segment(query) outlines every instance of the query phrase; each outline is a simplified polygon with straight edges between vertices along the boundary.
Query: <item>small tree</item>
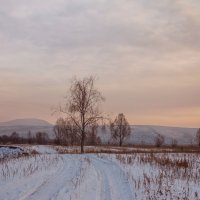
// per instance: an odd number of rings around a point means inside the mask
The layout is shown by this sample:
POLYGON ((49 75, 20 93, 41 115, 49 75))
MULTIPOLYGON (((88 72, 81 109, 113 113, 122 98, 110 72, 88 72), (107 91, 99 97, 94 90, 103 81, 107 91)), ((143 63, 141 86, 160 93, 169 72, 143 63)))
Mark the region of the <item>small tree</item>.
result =
POLYGON ((160 135, 162 134, 157 133, 157 136, 155 138, 155 143, 156 147, 161 147, 164 143, 164 136, 160 135))
POLYGON ((79 140, 77 132, 79 132, 78 131, 74 125, 69 122, 71 121, 67 121, 62 118, 60 118, 56 121, 56 125, 54 127, 55 140, 56 144, 67 145, 72 145, 81 143, 79 141, 79 140))
POLYGON ((9 141, 9 136, 5 135, 4 134, 1 138, 3 144, 7 144, 9 141))
POLYGON ((175 147, 179 144, 178 143, 177 139, 174 139, 173 137, 172 142, 172 147, 175 147))
POLYGON ((34 137, 32 135, 31 131, 29 129, 27 136, 28 134, 27 139, 28 144, 32 144, 34 141, 34 137))
POLYGON ((48 135, 46 132, 37 132, 36 135, 36 140, 37 144, 47 144, 48 140, 49 140, 48 135))
POLYGON ((81 153, 84 153, 84 146, 86 137, 89 129, 94 125, 100 120, 102 119, 102 116, 100 111, 99 110, 99 105, 104 99, 99 91, 95 88, 94 83, 94 77, 90 76, 92 77, 87 77, 82 79, 82 80, 73 79, 71 85, 71 86, 66 99, 67 99, 66 106, 65 104, 64 108, 60 107, 60 112, 65 113, 68 121, 75 126, 78 131, 81 143, 81 153))
POLYGON ((98 138, 98 130, 99 126, 97 124, 93 126, 92 126, 88 132, 86 140, 87 145, 97 145, 101 144, 101 140, 99 136, 98 138))
POLYGON ((196 136, 197 141, 199 148, 200 146, 200 127, 197 131, 196 136))
POLYGON ((131 132, 131 129, 129 124, 125 117, 126 116, 122 113, 120 113, 113 122, 112 121, 110 125, 111 135, 114 140, 118 140, 119 142, 119 146, 122 146, 123 143, 125 138, 129 137, 131 132))
POLYGON ((54 132, 56 140, 55 139, 56 143, 57 144, 66 145, 67 136, 66 131, 67 133, 66 128, 66 122, 63 118, 59 118, 56 122, 56 125, 54 127, 54 132))
POLYGON ((15 144, 17 144, 19 141, 19 134, 17 132, 13 132, 10 137, 10 141, 15 144))

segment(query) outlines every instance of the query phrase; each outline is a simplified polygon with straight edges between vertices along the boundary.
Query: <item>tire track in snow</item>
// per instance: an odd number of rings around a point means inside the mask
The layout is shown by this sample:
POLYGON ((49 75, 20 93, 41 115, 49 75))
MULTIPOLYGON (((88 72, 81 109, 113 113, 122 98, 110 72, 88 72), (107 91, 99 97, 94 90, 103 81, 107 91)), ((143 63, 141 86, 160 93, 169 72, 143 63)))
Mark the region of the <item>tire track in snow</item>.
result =
POLYGON ((71 180, 77 175, 77 171, 81 165, 80 162, 82 161, 78 158, 71 157, 71 158, 63 156, 64 162, 64 164, 62 168, 56 173, 49 177, 37 188, 30 194, 28 196, 27 194, 25 198, 21 198, 19 199, 28 200, 36 200, 40 199, 45 200, 53 200, 60 199, 58 200, 65 199, 66 199, 67 194, 71 189, 71 180), (62 192, 62 196, 58 195, 62 192))
POLYGON ((101 194, 99 199, 102 200, 122 200, 120 199, 127 200, 132 200, 134 199, 131 191, 130 185, 128 181, 125 177, 125 175, 122 169, 115 163, 109 160, 105 159, 99 158, 96 156, 91 156, 91 161, 95 168, 99 177, 101 177, 100 182, 101 180, 101 194))
POLYGON ((106 174, 102 168, 98 168, 97 166, 97 162, 93 159, 92 158, 92 163, 94 167, 97 174, 97 182, 100 181, 100 183, 98 185, 98 193, 96 195, 96 199, 99 200, 112 200, 111 197, 109 182, 108 178, 106 174))
POLYGON ((111 161, 105 158, 100 158, 96 155, 88 154, 86 155, 63 155, 63 164, 57 170, 50 173, 45 174, 41 177, 36 176, 19 180, 18 185, 11 183, 10 187, 8 187, 9 194, 7 195, 5 190, 2 195, 6 198, 0 199, 5 200, 67 200, 90 200, 88 199, 97 200, 132 200, 134 199, 131 192, 130 185, 128 181, 125 176, 124 172, 117 163, 111 161), (72 180, 80 180, 78 187, 74 187, 72 180), (80 173, 80 171, 85 174, 83 177, 80 173), (80 170, 86 168, 86 171, 80 170), (29 187, 25 187, 25 185, 30 185, 29 187), (88 163, 86 162, 88 159, 88 163))

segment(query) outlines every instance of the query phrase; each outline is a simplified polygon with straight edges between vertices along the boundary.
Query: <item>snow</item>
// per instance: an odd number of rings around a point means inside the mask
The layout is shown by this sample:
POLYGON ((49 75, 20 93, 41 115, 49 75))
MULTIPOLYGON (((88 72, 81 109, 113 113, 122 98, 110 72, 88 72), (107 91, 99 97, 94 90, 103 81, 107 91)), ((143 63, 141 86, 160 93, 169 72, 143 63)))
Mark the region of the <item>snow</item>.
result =
POLYGON ((0 146, 0 161, 1 159, 10 158, 17 157, 23 153, 23 150, 19 148, 14 148, 6 147, 2 146, 1 148, 0 146))
POLYGON ((151 153, 119 154, 58 154, 55 147, 36 145, 35 146, 23 147, 24 151, 34 150, 41 153, 14 159, 6 160, 0 163, 0 200, 15 200, 19 199, 28 200, 44 200, 48 199, 55 200, 114 200, 155 199, 159 200, 166 199, 191 199, 197 200, 200 196, 200 154, 178 153, 159 153, 155 154, 151 153), (188 167, 179 166, 173 163, 187 161, 188 167))
POLYGON ((29 147, 26 147, 26 150, 27 148, 29 152, 34 151, 35 151, 40 154, 54 154, 58 153, 52 146, 44 145, 33 145, 29 147))
POLYGON ((132 200, 132 194, 129 185, 121 168, 110 161, 103 160, 95 155, 65 155, 59 156, 56 165, 55 163, 50 165, 45 164, 46 167, 43 166, 45 161, 51 162, 49 160, 53 161, 55 155, 47 155, 51 157, 45 159, 41 157, 30 158, 25 160, 20 160, 20 162, 10 163, 13 166, 9 169, 15 171, 20 166, 20 171, 26 171, 30 163, 34 162, 35 169, 37 169, 33 174, 22 176, 23 174, 18 171, 14 173, 14 177, 5 178, 0 184, 0 189, 1 199, 15 200, 20 199, 34 200, 39 199, 43 200, 48 199, 79 199, 83 200, 104 199, 108 200, 117 199, 123 199, 132 200))

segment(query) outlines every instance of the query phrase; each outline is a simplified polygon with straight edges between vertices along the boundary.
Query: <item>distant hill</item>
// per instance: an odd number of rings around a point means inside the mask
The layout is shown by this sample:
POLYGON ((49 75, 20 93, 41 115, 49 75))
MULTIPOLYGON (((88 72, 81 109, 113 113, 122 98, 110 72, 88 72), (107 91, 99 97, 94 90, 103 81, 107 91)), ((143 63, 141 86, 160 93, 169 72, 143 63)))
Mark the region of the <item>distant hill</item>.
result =
POLYGON ((21 136, 25 138, 30 130, 33 135, 38 132, 44 132, 48 133, 50 137, 53 137, 54 133, 53 132, 53 125, 48 122, 44 120, 32 118, 29 118, 25 119, 19 119, 13 120, 6 122, 0 122, 0 136, 5 135, 10 135, 14 132, 16 132, 21 136))
MULTIPOLYGON (((196 144, 195 136, 198 129, 194 128, 187 128, 171 127, 163 126, 141 125, 134 125, 136 126, 131 126, 131 134, 129 138, 125 140, 125 144, 155 144, 155 139, 158 134, 163 135, 165 139, 165 144, 171 144, 173 139, 176 139, 178 143, 179 144, 183 145, 196 144)), ((39 131, 48 133, 49 137, 52 138, 54 137, 53 125, 44 120, 38 119, 18 119, 7 122, 4 122, 0 123, 0 136, 5 135, 10 135, 15 131, 21 135, 21 136, 26 137, 28 132, 29 132, 30 130, 33 135, 39 131)), ((103 144, 107 144, 114 141, 111 140, 111 136, 109 127, 107 127, 104 131, 100 126, 98 130, 98 135, 101 139, 103 144)))
MULTIPOLYGON (((165 144, 172 144, 172 140, 175 139, 177 140, 178 144, 187 145, 192 144, 196 144, 195 137, 197 130, 196 128, 186 128, 172 127, 164 126, 144 125, 134 125, 136 126, 131 126, 131 133, 130 137, 125 140, 126 145, 127 144, 151 144, 149 145, 155 144, 155 138, 156 138, 158 134, 164 136, 165 142, 165 144)), ((108 141, 111 141, 111 137, 109 128, 108 126, 104 132, 100 127, 98 134, 103 142, 104 143, 108 143, 108 141)))
POLYGON ((6 122, 0 122, 0 126, 51 126, 53 125, 48 122, 44 120, 33 118, 26 118, 24 119, 17 119, 6 122))

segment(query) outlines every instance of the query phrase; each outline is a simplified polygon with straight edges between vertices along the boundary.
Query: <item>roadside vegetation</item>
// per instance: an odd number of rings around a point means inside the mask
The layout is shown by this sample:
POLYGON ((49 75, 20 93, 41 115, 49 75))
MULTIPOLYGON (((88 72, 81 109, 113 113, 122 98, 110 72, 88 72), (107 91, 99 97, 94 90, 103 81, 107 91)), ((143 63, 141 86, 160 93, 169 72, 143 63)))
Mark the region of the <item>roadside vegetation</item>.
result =
POLYGON ((110 157, 114 160, 116 159, 120 164, 124 170, 127 176, 127 178, 133 187, 133 191, 135 195, 135 199, 178 199, 176 200, 183 199, 188 200, 193 199, 195 200, 200 199, 200 190, 199 192, 200 184, 200 163, 200 154, 189 154, 185 153, 181 154, 177 153, 161 153, 157 154, 151 153, 147 153, 143 154, 125 155, 119 154, 114 157, 110 157))

